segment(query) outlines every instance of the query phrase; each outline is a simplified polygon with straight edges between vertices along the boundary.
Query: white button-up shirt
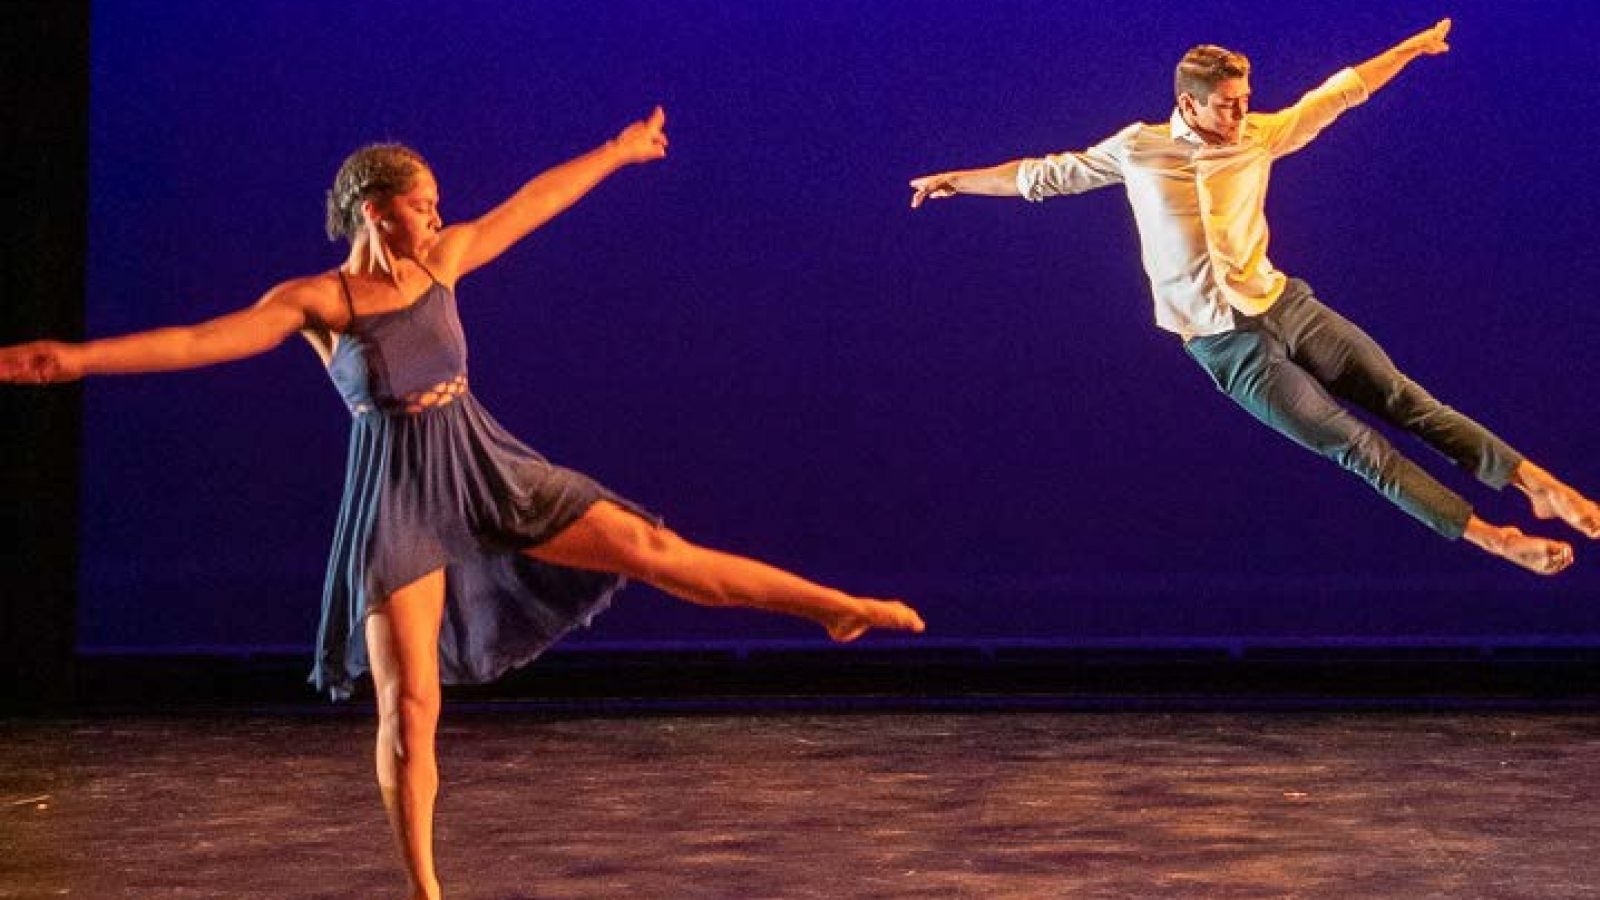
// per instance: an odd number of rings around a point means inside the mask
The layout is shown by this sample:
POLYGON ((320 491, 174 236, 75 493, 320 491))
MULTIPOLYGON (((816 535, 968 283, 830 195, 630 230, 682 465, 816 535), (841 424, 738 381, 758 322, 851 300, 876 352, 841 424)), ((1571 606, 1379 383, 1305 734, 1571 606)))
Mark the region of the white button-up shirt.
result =
POLYGON ((1256 316, 1267 310, 1281 295, 1287 278, 1266 258, 1269 233, 1264 207, 1272 161, 1302 148, 1341 113, 1367 99, 1367 88, 1353 69, 1344 69, 1280 113, 1249 113, 1236 144, 1209 147, 1174 110, 1169 122, 1159 125, 1135 123, 1087 150, 1021 161, 1016 184, 1023 198, 1033 201, 1124 183, 1141 239, 1143 265, 1153 288, 1156 324, 1187 339, 1234 329, 1234 310, 1256 316))

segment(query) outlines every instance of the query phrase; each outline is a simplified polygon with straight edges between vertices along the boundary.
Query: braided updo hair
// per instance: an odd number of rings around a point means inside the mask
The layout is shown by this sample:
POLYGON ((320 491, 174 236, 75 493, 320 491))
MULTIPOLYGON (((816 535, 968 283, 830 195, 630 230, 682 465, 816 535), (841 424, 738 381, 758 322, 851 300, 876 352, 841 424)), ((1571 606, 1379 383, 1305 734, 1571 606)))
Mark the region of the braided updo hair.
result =
POLYGON ((353 240, 362 228, 361 205, 368 199, 382 204, 394 196, 412 189, 417 174, 430 168, 421 155, 410 148, 398 143, 378 143, 360 148, 344 160, 326 197, 326 229, 330 242, 343 238, 353 240))

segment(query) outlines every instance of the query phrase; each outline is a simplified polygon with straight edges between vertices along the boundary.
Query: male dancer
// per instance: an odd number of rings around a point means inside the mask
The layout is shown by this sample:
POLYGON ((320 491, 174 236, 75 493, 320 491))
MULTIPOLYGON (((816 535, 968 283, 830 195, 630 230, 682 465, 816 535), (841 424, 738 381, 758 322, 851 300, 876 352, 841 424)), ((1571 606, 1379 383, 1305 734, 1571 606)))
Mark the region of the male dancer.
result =
POLYGON ((1538 518, 1559 518, 1589 538, 1600 538, 1600 507, 1532 462, 1474 421, 1440 403, 1399 371, 1370 336, 1317 301, 1307 283, 1277 271, 1267 259, 1266 191, 1272 161, 1300 149, 1345 110, 1363 102, 1417 57, 1448 52, 1449 18, 1369 60, 1339 72, 1283 112, 1250 113, 1250 63, 1244 55, 1211 45, 1195 46, 1178 63, 1175 79, 1176 108, 1167 123, 1134 123, 1085 151, 1010 162, 988 168, 949 172, 912 179, 912 206, 958 194, 1020 196, 1033 202, 1120 183, 1128 191, 1155 300, 1157 325, 1180 336, 1187 351, 1227 395, 1267 425, 1358 475, 1400 507, 1449 539, 1459 538, 1538 573, 1554 574, 1573 562, 1571 545, 1492 525, 1476 516, 1467 501, 1435 480, 1341 404, 1344 400, 1418 436, 1496 489, 1513 483, 1528 496, 1538 518))

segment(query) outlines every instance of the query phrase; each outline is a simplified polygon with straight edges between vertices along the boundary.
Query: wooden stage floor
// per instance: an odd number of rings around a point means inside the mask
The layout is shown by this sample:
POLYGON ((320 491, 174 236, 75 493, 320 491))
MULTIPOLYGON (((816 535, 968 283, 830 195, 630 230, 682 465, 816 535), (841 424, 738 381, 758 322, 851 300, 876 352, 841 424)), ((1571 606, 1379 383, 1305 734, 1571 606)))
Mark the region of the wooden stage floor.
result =
MULTIPOLYGON (((449 898, 1026 898, 1085 897, 1566 898, 1600 896, 1600 713, 1522 710, 1416 711, 724 710, 591 713, 482 705, 446 711, 441 740, 443 779, 437 851, 449 898)), ((401 879, 369 772, 370 722, 361 706, 0 720, 0 898, 366 898, 403 896, 401 879)))

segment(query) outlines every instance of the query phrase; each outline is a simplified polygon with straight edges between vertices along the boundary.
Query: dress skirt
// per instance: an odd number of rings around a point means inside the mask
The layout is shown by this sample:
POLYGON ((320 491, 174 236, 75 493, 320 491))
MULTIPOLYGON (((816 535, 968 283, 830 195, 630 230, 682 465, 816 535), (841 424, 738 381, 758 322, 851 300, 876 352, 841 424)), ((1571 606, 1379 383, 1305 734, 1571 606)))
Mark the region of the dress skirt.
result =
POLYGON ((620 576, 547 564, 529 558, 519 551, 542 543, 581 517, 597 500, 611 500, 653 522, 657 519, 581 474, 552 464, 512 436, 467 392, 448 403, 410 414, 364 412, 353 417, 344 491, 325 582, 315 666, 310 681, 337 699, 349 696, 354 682, 368 667, 365 616, 395 591, 439 568, 445 569, 446 596, 439 646, 440 679, 447 684, 486 682, 527 663, 576 626, 587 625, 626 582, 620 576))

